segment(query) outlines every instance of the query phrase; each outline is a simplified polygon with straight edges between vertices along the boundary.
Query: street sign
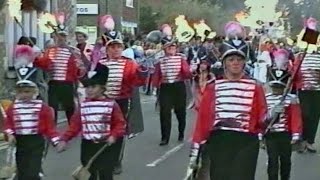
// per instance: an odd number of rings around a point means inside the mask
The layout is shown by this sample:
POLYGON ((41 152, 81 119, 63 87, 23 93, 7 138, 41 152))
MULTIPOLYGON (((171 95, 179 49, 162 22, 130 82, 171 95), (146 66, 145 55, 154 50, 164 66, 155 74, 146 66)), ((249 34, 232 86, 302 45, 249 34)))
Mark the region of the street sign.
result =
POLYGON ((98 4, 77 4, 77 14, 88 15, 97 15, 99 12, 98 4))

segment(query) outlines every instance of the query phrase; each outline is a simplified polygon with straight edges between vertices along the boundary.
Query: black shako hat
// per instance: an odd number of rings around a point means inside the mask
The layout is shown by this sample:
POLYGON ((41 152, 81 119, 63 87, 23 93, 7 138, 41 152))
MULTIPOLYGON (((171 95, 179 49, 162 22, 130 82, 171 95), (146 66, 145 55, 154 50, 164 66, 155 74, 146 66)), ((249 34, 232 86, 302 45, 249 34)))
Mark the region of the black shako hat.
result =
POLYGON ((94 85, 101 85, 105 86, 107 82, 109 73, 109 69, 108 67, 103 65, 100 63, 98 63, 96 67, 93 71, 88 71, 87 75, 87 79, 83 80, 82 83, 84 86, 85 87, 91 86, 94 85))

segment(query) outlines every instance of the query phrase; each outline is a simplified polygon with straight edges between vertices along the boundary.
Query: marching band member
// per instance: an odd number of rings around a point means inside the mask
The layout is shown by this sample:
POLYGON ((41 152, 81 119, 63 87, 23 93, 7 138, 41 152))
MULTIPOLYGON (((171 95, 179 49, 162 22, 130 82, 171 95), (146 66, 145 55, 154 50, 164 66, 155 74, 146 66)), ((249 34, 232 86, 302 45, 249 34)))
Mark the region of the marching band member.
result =
POLYGON ((85 75, 86 69, 83 64, 80 57, 79 49, 67 45, 67 37, 68 33, 62 22, 58 22, 60 23, 57 29, 55 37, 56 44, 54 47, 48 48, 42 57, 38 57, 35 62, 35 65, 49 72, 51 78, 48 83, 49 87, 48 93, 49 99, 49 105, 54 108, 55 114, 55 121, 57 124, 57 113, 59 109, 60 105, 62 105, 66 113, 67 119, 70 124, 70 119, 74 112, 74 108, 75 104, 74 99, 75 89, 76 84, 81 77, 85 75))
POLYGON ((117 142, 117 139, 122 138, 125 133, 126 126, 126 122, 119 106, 114 100, 109 98, 104 95, 106 89, 105 85, 108 79, 109 71, 107 67, 98 63, 94 71, 88 71, 88 78, 83 81, 83 83, 86 89, 86 100, 79 103, 79 108, 72 117, 71 124, 68 129, 61 138, 62 140, 58 146, 58 151, 63 151, 66 147, 66 143, 81 133, 82 137, 81 148, 81 162, 84 167, 92 157, 107 143, 110 145, 94 160, 92 165, 89 170, 91 174, 90 180, 113 180, 113 170, 118 160, 118 156, 117 155, 121 148, 121 143, 117 142))
POLYGON ((169 143, 171 128, 171 112, 173 108, 176 115, 179 123, 178 127, 179 132, 178 141, 183 141, 184 137, 184 133, 186 124, 186 86, 184 81, 191 78, 192 76, 186 57, 182 54, 177 53, 177 45, 172 37, 164 37, 162 40, 163 47, 165 54, 164 56, 160 57, 158 61, 155 65, 155 71, 153 77, 153 86, 159 88, 160 117, 161 129, 161 141, 159 145, 162 146, 166 145, 169 143))
POLYGON ((34 62, 35 58, 37 54, 33 48, 27 45, 18 45, 15 47, 14 58, 14 66, 16 70, 18 79, 20 80, 22 79, 21 75, 22 73, 24 77, 28 72, 27 76, 28 74, 30 80, 36 83, 39 90, 39 98, 45 101, 47 100, 47 89, 45 80, 42 73, 39 68, 35 67, 34 62))
POLYGON ((32 81, 28 79, 28 70, 24 71, 18 71, 20 77, 24 78, 16 83, 16 99, 8 109, 6 115, 5 126, 4 131, 8 138, 9 143, 16 144, 16 152, 17 176, 18 180, 41 180, 39 174, 41 170, 43 152, 45 147, 45 141, 44 136, 48 137, 55 146, 58 143, 59 139, 58 133, 56 132, 54 122, 54 114, 52 108, 45 104, 40 100, 36 100, 37 92, 37 85, 32 81))
POLYGON ((211 180, 221 180, 232 179, 243 180, 254 180, 259 150, 259 141, 258 134, 262 131, 263 123, 267 114, 267 106, 263 88, 261 84, 245 75, 244 70, 246 62, 247 48, 246 43, 242 42, 231 43, 231 41, 225 41, 222 46, 222 61, 224 69, 224 75, 221 79, 217 79, 212 85, 206 87, 203 94, 199 107, 198 116, 195 129, 193 136, 193 140, 194 144, 192 149, 190 163, 191 165, 196 163, 196 156, 198 153, 199 144, 207 141, 208 150, 210 158, 210 176, 211 180))
POLYGON ((205 51, 203 51, 198 54, 198 57, 200 61, 198 65, 196 70, 193 73, 193 78, 194 82, 193 86, 194 99, 195 99, 193 103, 190 105, 193 105, 187 108, 189 109, 192 107, 194 107, 197 111, 198 107, 198 106, 201 100, 201 96, 207 84, 209 84, 216 79, 215 75, 211 72, 211 65, 212 61, 211 60, 209 56, 208 58, 209 53, 205 51))
POLYGON ((268 113, 267 122, 272 120, 276 114, 276 113, 280 113, 279 120, 274 123, 271 128, 269 133, 265 135, 266 144, 268 156, 268 172, 269 180, 278 180, 280 169, 280 174, 281 180, 290 180, 291 162, 292 144, 294 144, 299 140, 302 133, 302 125, 300 105, 299 105, 297 96, 293 94, 288 94, 284 102, 280 104, 280 99, 281 99, 288 80, 291 75, 290 73, 289 60, 289 52, 283 49, 281 49, 274 52, 275 61, 274 62, 274 66, 269 68, 268 73, 268 83, 271 88, 271 93, 266 94, 266 96, 268 107, 268 113), (282 53, 284 53, 287 60, 283 61, 278 54, 281 56, 282 53))
MULTIPOLYGON (((303 57, 298 55, 298 59, 294 61, 296 65, 302 60, 301 68, 299 70, 297 81, 297 86, 299 98, 302 110, 303 128, 303 138, 304 142, 302 144, 302 148, 300 152, 308 151, 312 153, 316 153, 316 149, 313 144, 315 143, 315 139, 318 127, 320 115, 320 111, 318 110, 320 107, 320 53, 316 51, 310 52, 308 52, 303 60, 299 57, 303 57)), ((308 28, 316 30, 317 22, 314 18, 309 18, 307 22, 307 26, 308 28)), ((309 47, 316 46, 311 44, 309 47)))
MULTIPOLYGON (((148 74, 148 70, 142 66, 140 66, 133 60, 122 56, 122 54, 124 47, 120 32, 111 30, 105 33, 104 36, 106 44, 107 57, 98 61, 109 68, 109 78, 107 82, 105 94, 110 98, 115 99, 119 105, 124 116, 127 117, 129 112, 130 100, 132 98, 135 87, 143 86, 146 82, 148 74)), ((122 167, 121 163, 123 158, 123 148, 119 154, 119 160, 118 164, 115 169, 115 174, 120 174, 122 171, 122 167)), ((127 134, 131 134, 131 124, 137 122, 128 122, 127 134)), ((120 138, 119 141, 121 141, 124 149, 124 138, 120 138)), ((136 119, 136 121, 141 121, 144 119, 136 119)), ((125 118, 127 121, 129 120, 125 118)))
MULTIPOLYGON (((194 75, 194 84, 193 82, 195 96, 194 94, 195 99, 193 108, 197 111, 199 110, 199 105, 201 101, 202 96, 206 87, 206 86, 210 86, 214 82, 216 78, 214 74, 212 73, 211 72, 211 62, 212 62, 210 58, 208 58, 209 53, 199 53, 198 55, 200 60, 200 64, 198 65, 197 70, 193 73, 194 75)), ((207 179, 209 170, 210 162, 209 153, 206 144, 203 144, 201 156, 201 167, 199 170, 198 176, 198 180, 207 179)))

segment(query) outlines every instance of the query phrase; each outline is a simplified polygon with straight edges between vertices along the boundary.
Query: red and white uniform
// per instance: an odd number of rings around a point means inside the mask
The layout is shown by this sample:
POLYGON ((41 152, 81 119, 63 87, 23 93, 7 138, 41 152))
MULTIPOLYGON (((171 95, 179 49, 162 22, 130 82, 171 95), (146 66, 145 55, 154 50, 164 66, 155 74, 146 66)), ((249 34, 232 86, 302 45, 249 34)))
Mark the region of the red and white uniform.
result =
POLYGON ((196 143, 200 143, 206 140, 212 131, 217 130, 227 130, 248 133, 257 135, 263 130, 263 123, 267 115, 267 106, 264 91, 262 85, 259 84, 254 80, 245 77, 236 81, 232 81, 225 79, 218 79, 212 84, 206 87, 200 105, 193 140, 196 143))
POLYGON ((99 142, 106 141, 110 136, 117 137, 115 138, 121 137, 125 134, 126 126, 126 122, 118 105, 114 100, 107 99, 101 100, 88 99, 81 103, 80 102, 79 110, 75 112, 71 120, 71 124, 67 130, 62 137, 63 140, 68 141, 79 134, 81 131, 82 138, 86 140, 90 140, 99 142))
POLYGON ((189 66, 187 62, 187 58, 182 54, 177 54, 174 56, 166 56, 160 57, 158 63, 155 64, 155 72, 153 75, 153 86, 158 87, 163 83, 172 83, 179 82, 183 81, 192 77, 192 74, 189 66))
POLYGON ((43 103, 41 100, 32 100, 27 102, 18 100, 16 100, 8 109, 6 112, 7 115, 5 123, 5 128, 4 132, 8 134, 23 135, 35 135, 39 134, 50 138, 53 143, 57 144, 59 140, 59 136, 55 128, 54 121, 53 112, 52 108, 43 103))
POLYGON ((80 77, 84 75, 84 73, 78 66, 79 61, 80 61, 71 50, 74 47, 52 47, 54 48, 49 48, 45 53, 43 57, 36 59, 35 64, 38 67, 48 71, 51 76, 51 80, 55 81, 64 82, 76 82, 79 78, 80 77))
POLYGON ((116 99, 122 99, 131 98, 133 91, 134 88, 137 87, 144 85, 146 82, 147 76, 143 75, 143 70, 136 64, 134 60, 129 59, 125 57, 121 57, 120 59, 114 60, 109 60, 106 58, 99 61, 102 64, 108 67, 109 69, 109 75, 106 88, 106 94, 109 98, 116 99))
MULTIPOLYGON (((296 82, 295 86, 299 89, 304 90, 314 90, 319 91, 320 89, 320 54, 312 53, 314 54, 306 54, 305 58, 302 63, 300 69, 296 78, 296 82)), ((297 58, 295 62, 296 69, 298 64, 302 59, 302 55, 300 53, 297 58)))
MULTIPOLYGON (((298 98, 296 95, 292 94, 288 94, 284 103, 285 108, 285 112, 280 114, 280 118, 278 122, 273 125, 270 130, 270 132, 290 132, 295 139, 299 139, 300 136, 302 132, 302 118, 300 106, 298 103, 298 98)), ((271 93, 267 94, 266 93, 266 98, 269 112, 268 115, 268 119, 273 118, 271 114, 271 109, 277 105, 278 104, 279 104, 282 97, 282 95, 275 95, 271 93)))

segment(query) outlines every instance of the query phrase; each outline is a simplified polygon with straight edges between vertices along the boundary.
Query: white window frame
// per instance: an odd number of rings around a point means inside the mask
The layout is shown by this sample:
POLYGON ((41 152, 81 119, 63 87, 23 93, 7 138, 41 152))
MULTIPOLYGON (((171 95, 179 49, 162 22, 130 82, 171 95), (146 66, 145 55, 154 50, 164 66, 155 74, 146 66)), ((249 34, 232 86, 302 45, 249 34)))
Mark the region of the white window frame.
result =
POLYGON ((126 0, 126 7, 134 8, 134 0, 126 0))

